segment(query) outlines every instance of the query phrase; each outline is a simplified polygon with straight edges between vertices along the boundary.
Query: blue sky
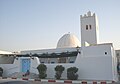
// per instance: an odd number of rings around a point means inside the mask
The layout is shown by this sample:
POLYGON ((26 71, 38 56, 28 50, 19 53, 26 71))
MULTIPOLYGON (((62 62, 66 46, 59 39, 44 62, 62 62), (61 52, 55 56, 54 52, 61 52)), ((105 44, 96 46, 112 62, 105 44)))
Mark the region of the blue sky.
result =
POLYGON ((89 10, 94 13, 94 12, 97 14, 99 22, 100 42, 101 43, 111 42, 115 45, 115 49, 120 49, 120 0, 0 0, 0 50, 15 51, 25 50, 30 49, 36 49, 51 48, 55 48, 60 37, 66 33, 70 32, 76 35, 79 39, 80 40, 81 39, 80 30, 80 16, 82 13, 82 15, 89 11, 89 10))

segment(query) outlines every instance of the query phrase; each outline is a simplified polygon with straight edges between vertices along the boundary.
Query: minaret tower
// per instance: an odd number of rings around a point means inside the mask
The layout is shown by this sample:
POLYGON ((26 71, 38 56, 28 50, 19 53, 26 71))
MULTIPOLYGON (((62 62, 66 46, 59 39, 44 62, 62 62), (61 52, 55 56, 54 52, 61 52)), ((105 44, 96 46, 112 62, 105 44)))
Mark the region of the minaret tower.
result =
POLYGON ((98 28, 99 30, 98 26, 99 28, 98 24, 98 20, 96 15, 94 14, 96 13, 92 14, 89 10, 89 13, 88 11, 86 15, 85 13, 83 17, 82 14, 80 18, 81 22, 81 46, 86 46, 86 43, 90 45, 98 44, 99 38, 99 32, 98 28))

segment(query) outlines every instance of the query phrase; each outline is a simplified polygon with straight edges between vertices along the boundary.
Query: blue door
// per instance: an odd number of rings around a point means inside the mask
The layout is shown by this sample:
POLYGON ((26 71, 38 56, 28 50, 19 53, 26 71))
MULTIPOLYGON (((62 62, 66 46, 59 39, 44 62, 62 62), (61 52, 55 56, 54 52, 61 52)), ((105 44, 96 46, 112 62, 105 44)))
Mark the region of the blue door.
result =
POLYGON ((30 72, 30 59, 22 59, 21 64, 22 64, 21 69, 22 67, 21 71, 23 72, 27 72, 28 69, 30 72))

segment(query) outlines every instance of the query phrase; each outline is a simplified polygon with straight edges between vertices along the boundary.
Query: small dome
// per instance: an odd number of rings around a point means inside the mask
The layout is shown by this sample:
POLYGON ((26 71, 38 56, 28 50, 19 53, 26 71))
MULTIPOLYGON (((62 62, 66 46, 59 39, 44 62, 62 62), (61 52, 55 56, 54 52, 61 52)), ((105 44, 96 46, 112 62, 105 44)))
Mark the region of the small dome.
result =
POLYGON ((62 48, 75 47, 79 46, 80 48, 80 43, 78 39, 75 35, 69 33, 64 35, 59 39, 59 40, 57 44, 57 48, 62 48))

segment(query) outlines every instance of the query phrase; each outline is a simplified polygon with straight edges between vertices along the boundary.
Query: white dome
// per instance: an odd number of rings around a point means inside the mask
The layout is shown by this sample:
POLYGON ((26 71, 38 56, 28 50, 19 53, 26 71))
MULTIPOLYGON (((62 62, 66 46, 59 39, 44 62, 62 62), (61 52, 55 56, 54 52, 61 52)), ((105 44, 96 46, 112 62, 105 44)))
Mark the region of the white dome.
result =
POLYGON ((57 44, 57 48, 62 48, 75 47, 79 46, 80 48, 80 42, 76 36, 72 34, 66 34, 62 36, 59 40, 57 44))

